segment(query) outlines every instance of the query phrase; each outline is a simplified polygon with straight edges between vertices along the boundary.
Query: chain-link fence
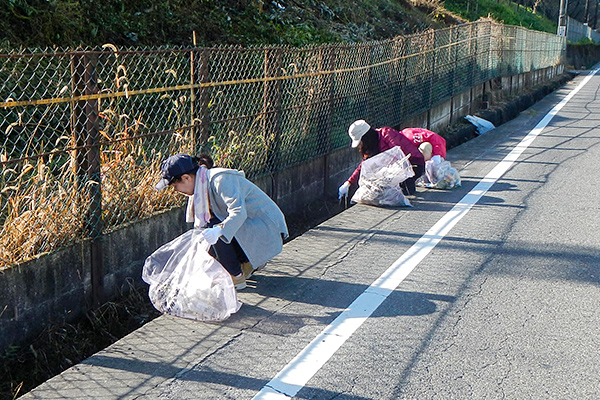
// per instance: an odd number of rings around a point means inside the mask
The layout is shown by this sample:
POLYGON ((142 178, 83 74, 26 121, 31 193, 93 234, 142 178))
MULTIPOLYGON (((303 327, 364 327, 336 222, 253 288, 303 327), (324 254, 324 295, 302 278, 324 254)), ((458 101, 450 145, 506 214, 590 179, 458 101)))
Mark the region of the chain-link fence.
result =
POLYGON ((473 86, 499 76, 526 72, 560 64, 565 39, 539 32, 483 21, 384 41, 300 48, 280 47, 252 48, 248 47, 119 49, 109 44, 95 50, 43 51, 13 51, 0 53, 0 108, 3 136, 0 154, 0 270, 83 239, 94 239, 103 234, 166 209, 182 205, 183 198, 168 191, 157 192, 152 188, 159 177, 159 161, 176 152, 209 153, 219 166, 243 169, 251 180, 289 167, 348 145, 347 126, 356 118, 368 119, 372 124, 393 126, 473 86))

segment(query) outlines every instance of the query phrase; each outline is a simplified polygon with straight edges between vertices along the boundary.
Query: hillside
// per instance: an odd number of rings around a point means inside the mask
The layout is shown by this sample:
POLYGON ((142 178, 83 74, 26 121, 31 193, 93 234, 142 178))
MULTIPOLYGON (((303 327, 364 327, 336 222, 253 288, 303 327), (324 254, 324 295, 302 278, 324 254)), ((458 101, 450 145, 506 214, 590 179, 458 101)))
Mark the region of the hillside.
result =
MULTIPOLYGON (((10 0, 0 10, 0 42, 3 47, 52 47, 93 46, 108 43, 127 46, 192 45, 192 31, 196 32, 198 45, 236 44, 240 45, 277 44, 300 45, 329 42, 375 40, 447 26, 489 15, 500 21, 504 19, 499 9, 511 9, 511 3, 505 1, 479 0, 477 8, 473 6, 474 1, 448 0, 448 10, 437 0, 370 0, 364 1, 318 0, 207 0, 203 1, 185 0, 173 1, 125 0, 10 0)), ((529 23, 512 17, 507 23, 541 29, 529 23)), ((521 7, 520 13, 531 14, 531 10, 521 7)), ((534 19, 544 18, 538 14, 534 19)))
POLYGON ((299 45, 313 43, 368 40, 386 38, 454 24, 461 20, 434 11, 439 7, 434 3, 415 6, 409 1, 385 0, 357 1, 327 0, 280 0, 274 1, 252 0, 159 1, 143 0, 107 0, 103 1, 83 0, 11 0, 0 11, 0 40, 5 47, 25 46, 30 47, 89 45, 112 43, 117 45, 152 46, 169 44, 192 45, 192 32, 196 31, 198 45, 209 46, 220 44, 280 44, 299 45))
POLYGON ((541 11, 542 7, 536 7, 535 13, 532 8, 519 3, 507 0, 479 0, 475 3, 471 4, 467 3, 463 0, 446 0, 445 5, 447 9, 468 20, 473 21, 479 18, 490 16, 499 22, 510 25, 522 26, 529 29, 544 31, 555 34, 557 30, 557 19, 550 19, 541 11))
MULTIPOLYGON (((252 45, 283 44, 296 46, 329 42, 348 42, 384 39, 403 34, 409 34, 489 17, 506 24, 523 26, 531 29, 556 32, 556 15, 559 0, 518 0, 514 2, 507 0, 381 0, 350 1, 336 0, 127 0, 11 0, 4 2, 0 10, 0 45, 5 48, 26 47, 55 47, 94 46, 110 43, 121 46, 193 45, 192 32, 196 31, 197 45, 210 46, 221 44, 252 45)), ((570 14, 580 12, 580 7, 575 4, 570 7, 570 14)), ((587 14, 595 16, 595 8, 591 7, 587 14)))

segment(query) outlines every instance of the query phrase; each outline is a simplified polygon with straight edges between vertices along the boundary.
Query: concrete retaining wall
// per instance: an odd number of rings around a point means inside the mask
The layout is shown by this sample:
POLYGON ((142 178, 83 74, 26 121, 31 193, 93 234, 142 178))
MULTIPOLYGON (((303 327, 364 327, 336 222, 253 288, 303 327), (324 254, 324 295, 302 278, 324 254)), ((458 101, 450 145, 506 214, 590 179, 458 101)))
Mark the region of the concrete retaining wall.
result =
MULTIPOLYGON (((91 305, 91 283, 89 242, 82 242, 17 266, 0 272, 0 351, 26 341, 34 335, 38 334, 45 324, 69 322, 80 318, 91 305)), ((104 250, 105 270, 104 283, 106 299, 113 299, 128 290, 129 284, 141 284, 141 268, 146 257, 155 249, 184 232, 186 228, 183 210, 178 209, 165 212, 123 228, 104 237, 104 250)))
POLYGON ((566 51, 566 64, 575 69, 585 69, 590 68, 597 63, 600 62, 600 45, 594 44, 568 44, 566 51))
POLYGON ((458 121, 466 115, 479 111, 489 109, 510 98, 527 91, 562 74, 564 70, 563 65, 512 76, 496 78, 476 86, 467 91, 457 94, 450 99, 435 106, 423 113, 405 121, 397 128, 412 127, 422 127, 437 132, 444 132, 445 128, 458 121))
MULTIPOLYGON (((91 278, 89 270, 90 258, 89 244, 84 242, 26 263, 0 273, 0 351, 12 346, 24 343, 48 324, 74 320, 82 316, 91 305, 91 278)), ((117 297, 132 284, 141 285, 141 269, 145 259, 152 251, 189 229, 182 209, 168 211, 103 236, 105 298, 109 300, 117 297)), ((349 146, 308 162, 257 180, 257 185, 274 198, 286 215, 293 214, 319 198, 335 196, 339 185, 350 176, 360 159, 356 150, 349 146)), ((490 108, 497 102, 530 88, 533 83, 548 80, 562 73, 562 65, 533 73, 497 79, 477 86, 446 101, 396 127, 423 127, 439 132, 462 117, 482 108, 490 108)), ((533 103, 534 97, 530 95, 523 100, 513 100, 513 110, 523 110, 533 103)), ((490 110, 489 115, 480 115, 498 125, 509 113, 499 114, 490 110)), ((465 140, 449 138, 449 146, 465 140)))

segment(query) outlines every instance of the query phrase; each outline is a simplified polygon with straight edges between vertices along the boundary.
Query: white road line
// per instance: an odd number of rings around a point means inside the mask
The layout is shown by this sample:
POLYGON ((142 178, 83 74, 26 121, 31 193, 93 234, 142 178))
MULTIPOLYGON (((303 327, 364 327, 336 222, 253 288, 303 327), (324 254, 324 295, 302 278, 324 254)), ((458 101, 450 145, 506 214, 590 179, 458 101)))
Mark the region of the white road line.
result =
POLYGON ((504 175, 522 153, 542 131, 560 110, 591 78, 600 68, 592 72, 542 119, 514 149, 499 163, 467 194, 409 249, 397 260, 367 289, 269 382, 252 398, 266 400, 291 398, 297 393, 343 344, 369 317, 427 255, 479 200, 500 177, 504 175))

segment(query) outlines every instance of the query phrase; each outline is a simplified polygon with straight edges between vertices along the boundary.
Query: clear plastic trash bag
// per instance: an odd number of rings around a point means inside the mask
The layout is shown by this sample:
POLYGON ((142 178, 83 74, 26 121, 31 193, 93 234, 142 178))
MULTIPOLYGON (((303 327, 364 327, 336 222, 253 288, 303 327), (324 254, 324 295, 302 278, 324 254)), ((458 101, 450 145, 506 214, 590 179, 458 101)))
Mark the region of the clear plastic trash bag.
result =
POLYGON ((192 229, 159 248, 146 259, 143 267, 142 278, 149 286, 149 297, 154 307, 162 313, 184 318, 202 321, 221 321, 226 319, 232 314, 238 311, 241 305, 237 298, 236 290, 229 274, 222 265, 208 253, 210 245, 200 237, 201 229, 192 229))
POLYGON ((401 206, 411 206, 409 201, 402 192, 400 183, 415 175, 409 160, 410 155, 405 155, 399 146, 392 148, 367 159, 362 162, 361 171, 358 183, 359 187, 350 201, 354 203, 359 203, 377 206, 388 206, 392 207, 401 206))
POLYGON ((417 180, 417 184, 425 187, 439 189, 450 189, 461 186, 461 179, 456 169, 451 166, 450 162, 437 155, 426 161, 425 168, 425 174, 417 180))

